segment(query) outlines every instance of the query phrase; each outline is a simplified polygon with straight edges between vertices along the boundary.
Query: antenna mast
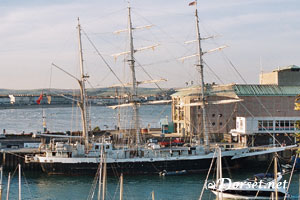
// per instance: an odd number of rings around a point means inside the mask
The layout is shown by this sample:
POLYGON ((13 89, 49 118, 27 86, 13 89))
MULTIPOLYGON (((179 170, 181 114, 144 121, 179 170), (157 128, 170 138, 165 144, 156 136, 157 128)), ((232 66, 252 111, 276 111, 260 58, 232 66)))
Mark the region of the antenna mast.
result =
POLYGON ((86 95, 85 84, 86 78, 90 77, 85 75, 84 76, 83 59, 82 49, 81 34, 81 27, 79 21, 79 17, 78 20, 78 31, 79 45, 79 49, 80 67, 81 76, 80 80, 78 80, 80 87, 80 89, 81 101, 77 103, 80 108, 81 112, 82 124, 82 128, 85 146, 85 150, 88 150, 88 143, 89 145, 88 138, 87 117, 86 108, 86 95))
POLYGON ((205 91, 204 89, 205 85, 204 81, 203 64, 203 60, 202 55, 203 57, 203 52, 201 46, 201 38, 200 33, 199 22, 197 6, 197 0, 195 0, 195 12, 196 26, 197 34, 198 52, 198 59, 197 68, 200 73, 201 83, 201 92, 202 110, 202 120, 204 137, 204 141, 206 146, 208 147, 209 145, 209 140, 207 128, 206 123, 206 119, 205 98, 205 91))

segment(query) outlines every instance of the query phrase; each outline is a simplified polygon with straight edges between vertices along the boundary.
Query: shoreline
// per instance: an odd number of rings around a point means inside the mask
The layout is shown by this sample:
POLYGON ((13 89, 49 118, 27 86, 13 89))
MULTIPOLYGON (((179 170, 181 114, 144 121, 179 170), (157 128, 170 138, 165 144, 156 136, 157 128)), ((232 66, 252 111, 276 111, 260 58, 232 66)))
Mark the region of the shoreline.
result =
MULTIPOLYGON (((0 110, 17 109, 30 109, 35 108, 33 109, 44 108, 60 108, 76 106, 77 108, 77 105, 75 104, 51 104, 53 105, 45 104, 41 105, 35 104, 37 105, 18 105, 4 106, 0 106, 0 110)), ((108 105, 103 105, 93 104, 90 106, 99 106, 106 107, 115 105, 116 104, 108 105)), ((160 104, 151 104, 151 105, 151 106, 160 105, 168 105, 168 103, 162 103, 160 104)), ((150 104, 145 104, 145 105, 142 106, 149 106, 150 104)))

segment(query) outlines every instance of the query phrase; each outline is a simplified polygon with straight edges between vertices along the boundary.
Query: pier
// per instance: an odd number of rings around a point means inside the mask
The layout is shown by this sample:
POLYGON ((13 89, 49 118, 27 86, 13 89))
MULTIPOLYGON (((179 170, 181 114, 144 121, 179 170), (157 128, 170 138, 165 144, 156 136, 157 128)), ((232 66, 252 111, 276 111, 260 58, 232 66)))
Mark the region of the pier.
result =
POLYGON ((18 164, 21 164, 23 169, 25 170, 36 171, 41 171, 41 168, 39 164, 35 163, 26 163, 25 165, 25 155, 34 155, 40 152, 38 148, 25 148, 13 149, 9 149, 5 148, 7 149, 2 149, 0 152, 0 164, 3 166, 4 170, 12 170, 16 168, 18 164))

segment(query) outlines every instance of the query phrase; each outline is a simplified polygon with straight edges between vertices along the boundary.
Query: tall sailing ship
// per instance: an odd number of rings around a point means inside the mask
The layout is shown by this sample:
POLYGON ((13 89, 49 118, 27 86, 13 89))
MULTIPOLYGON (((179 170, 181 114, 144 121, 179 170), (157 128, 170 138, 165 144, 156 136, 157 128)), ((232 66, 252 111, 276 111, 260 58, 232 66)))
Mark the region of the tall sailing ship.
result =
MULTIPOLYGON (((35 162, 40 163, 43 171, 49 174, 93 174, 97 171, 101 156, 101 149, 105 150, 104 151, 108 174, 116 173, 131 174, 151 174, 158 173, 162 171, 175 171, 186 170, 189 172, 196 172, 209 169, 212 158, 215 157, 214 150, 209 143, 209 139, 207 129, 203 127, 204 138, 205 144, 200 144, 199 140, 186 146, 174 147, 163 147, 152 143, 148 144, 144 143, 141 137, 139 125, 139 116, 137 94, 137 83, 135 73, 135 63, 134 54, 136 51, 133 44, 131 14, 131 9, 129 5, 128 10, 128 30, 130 45, 129 57, 128 61, 132 73, 132 89, 130 102, 126 105, 120 105, 120 107, 127 106, 132 106, 134 113, 135 128, 132 137, 133 142, 129 145, 120 145, 114 144, 110 139, 101 138, 101 141, 92 141, 88 134, 88 128, 86 106, 87 108, 86 98, 85 83, 88 77, 84 72, 81 38, 81 27, 78 19, 78 31, 79 45, 80 67, 81 77, 77 80, 80 86, 81 98, 78 104, 81 110, 82 128, 82 141, 70 142, 60 142, 53 140, 41 149, 43 153, 33 156, 27 155, 26 162, 35 162)), ((197 66, 199 69, 201 80, 202 95, 200 105, 202 106, 203 114, 202 122, 205 126, 205 101, 203 69, 203 64, 200 33, 197 6, 195 6, 195 13, 197 32, 198 54, 195 54, 198 58, 197 66)), ((223 148, 222 157, 227 159, 229 166, 233 166, 237 161, 235 158, 257 155, 249 152, 249 148, 245 147, 242 148, 223 148)), ((283 150, 285 148, 275 148, 266 152, 270 153, 283 150)), ((265 152, 260 152, 256 154, 262 154, 265 152)))

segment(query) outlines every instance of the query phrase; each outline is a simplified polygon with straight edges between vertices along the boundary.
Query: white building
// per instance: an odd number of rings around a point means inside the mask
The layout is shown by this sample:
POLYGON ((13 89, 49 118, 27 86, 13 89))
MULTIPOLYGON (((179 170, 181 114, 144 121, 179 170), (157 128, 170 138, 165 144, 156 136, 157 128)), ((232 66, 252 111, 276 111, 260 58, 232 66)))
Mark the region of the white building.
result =
POLYGON ((245 144, 251 143, 253 147, 255 143, 266 144, 266 139, 269 140, 267 143, 276 144, 276 140, 280 138, 281 141, 285 141, 286 144, 291 144, 295 142, 294 134, 296 129, 296 124, 300 122, 300 117, 236 117, 236 129, 231 130, 232 137, 233 142, 237 142, 245 144), (255 137, 259 141, 255 141, 255 137))

